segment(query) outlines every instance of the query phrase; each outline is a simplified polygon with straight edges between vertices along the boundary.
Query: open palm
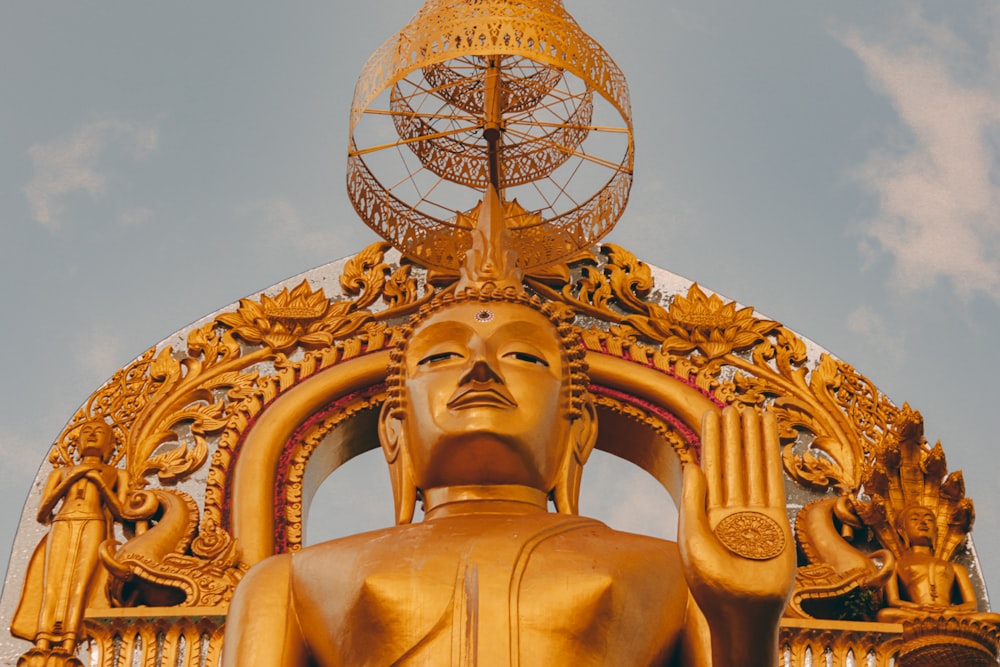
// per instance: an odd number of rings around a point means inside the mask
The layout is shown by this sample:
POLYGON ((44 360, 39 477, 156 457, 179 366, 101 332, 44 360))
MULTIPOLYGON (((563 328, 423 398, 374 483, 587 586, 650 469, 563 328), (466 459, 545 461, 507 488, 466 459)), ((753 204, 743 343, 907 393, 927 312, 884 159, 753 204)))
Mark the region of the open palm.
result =
MULTIPOLYGON (((685 466, 678 538, 686 579, 693 595, 708 621, 714 638, 725 635, 729 644, 741 645, 751 655, 776 650, 777 625, 794 581, 795 551, 786 511, 783 478, 775 418, 769 413, 762 417, 749 407, 741 413, 729 406, 720 415, 712 410, 703 417, 701 469, 691 464, 685 466), (751 647, 764 643, 759 650, 751 647)), ((762 655, 762 664, 774 664, 770 657, 762 655)), ((718 650, 712 650, 721 666, 728 661, 719 661, 718 650)), ((745 655, 740 664, 749 665, 745 655)))

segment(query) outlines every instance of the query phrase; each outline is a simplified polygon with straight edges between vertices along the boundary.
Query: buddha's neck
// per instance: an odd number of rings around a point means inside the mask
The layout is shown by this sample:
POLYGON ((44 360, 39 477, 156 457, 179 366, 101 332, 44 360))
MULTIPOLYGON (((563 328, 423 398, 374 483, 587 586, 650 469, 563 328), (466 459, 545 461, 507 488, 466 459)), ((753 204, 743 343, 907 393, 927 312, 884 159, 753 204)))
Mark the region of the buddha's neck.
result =
POLYGON ((467 485, 432 488, 424 492, 425 521, 452 516, 488 514, 521 515, 548 511, 546 493, 531 487, 513 484, 498 484, 494 485, 467 485))

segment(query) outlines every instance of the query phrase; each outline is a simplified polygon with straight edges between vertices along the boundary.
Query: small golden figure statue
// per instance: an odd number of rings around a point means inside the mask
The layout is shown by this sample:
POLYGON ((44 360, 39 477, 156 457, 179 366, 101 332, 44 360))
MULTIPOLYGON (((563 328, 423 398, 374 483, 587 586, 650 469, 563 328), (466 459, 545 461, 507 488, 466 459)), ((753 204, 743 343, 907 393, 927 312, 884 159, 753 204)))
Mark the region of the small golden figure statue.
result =
POLYGON ((901 622, 932 617, 951 616, 962 616, 1000 625, 1000 614, 979 611, 974 589, 966 568, 960 564, 945 560, 935 555, 936 517, 933 511, 921 505, 910 505, 897 516, 895 524, 905 549, 896 562, 895 575, 887 581, 885 590, 887 607, 878 612, 878 620, 885 622, 901 622))
POLYGON ((996 665, 1000 614, 980 610, 966 566, 951 560, 971 529, 974 518, 973 502, 966 498, 962 471, 948 472, 941 442, 929 447, 924 437, 922 416, 905 403, 878 451, 865 484, 870 499, 852 502, 854 512, 893 556, 884 590, 885 607, 878 611, 876 620, 903 624, 903 633, 897 663, 911 667, 928 667, 942 665, 969 667, 996 665))
POLYGON ((79 429, 76 447, 80 458, 77 464, 56 468, 49 476, 43 491, 38 516, 38 522, 52 525, 50 531, 39 545, 32 559, 21 600, 11 625, 11 633, 34 642, 35 646, 22 657, 18 665, 29 666, 81 665, 73 654, 80 635, 83 612, 92 598, 101 594, 98 583, 100 570, 99 553, 102 543, 111 537, 114 522, 122 517, 128 484, 128 473, 109 464, 114 448, 111 427, 102 419, 96 418, 83 423, 79 429))

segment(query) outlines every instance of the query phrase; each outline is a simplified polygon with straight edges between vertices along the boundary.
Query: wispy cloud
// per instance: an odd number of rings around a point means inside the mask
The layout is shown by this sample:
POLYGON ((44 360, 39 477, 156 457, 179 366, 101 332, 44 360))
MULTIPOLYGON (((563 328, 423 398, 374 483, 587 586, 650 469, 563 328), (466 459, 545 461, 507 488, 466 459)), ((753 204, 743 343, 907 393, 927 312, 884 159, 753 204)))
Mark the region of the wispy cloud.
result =
POLYGON ((128 122, 110 118, 103 118, 81 125, 69 137, 60 137, 49 142, 31 145, 28 152, 33 164, 33 179, 22 189, 28 200, 33 218, 44 226, 54 229, 59 227, 59 219, 64 210, 61 200, 68 195, 83 194, 97 200, 106 194, 110 172, 101 160, 110 145, 122 146, 133 159, 142 159, 154 153, 158 147, 158 130, 154 124, 128 122))
POLYGON ((303 252, 332 253, 340 248, 340 235, 331 227, 320 229, 311 228, 302 218, 297 208, 287 199, 276 196, 249 203, 240 210, 242 214, 256 221, 259 230, 268 246, 284 247, 303 252))
POLYGON ((888 359, 898 365, 902 364, 905 358, 905 337, 901 331, 890 331, 884 319, 877 313, 869 307, 863 306, 852 312, 847 319, 847 327, 850 332, 865 338, 873 350, 877 351, 882 358, 888 359))
POLYGON ((980 22, 983 35, 992 42, 987 49, 976 48, 947 25, 929 22, 918 10, 912 10, 890 33, 874 36, 849 31, 841 38, 863 63, 874 87, 891 100, 907 135, 875 151, 857 173, 861 182, 879 196, 880 211, 865 231, 879 249, 894 256, 893 285, 901 290, 925 289, 941 279, 947 279, 962 298, 985 292, 1000 302, 1000 192, 997 138, 1000 127, 1000 26, 996 12, 984 12, 980 22))

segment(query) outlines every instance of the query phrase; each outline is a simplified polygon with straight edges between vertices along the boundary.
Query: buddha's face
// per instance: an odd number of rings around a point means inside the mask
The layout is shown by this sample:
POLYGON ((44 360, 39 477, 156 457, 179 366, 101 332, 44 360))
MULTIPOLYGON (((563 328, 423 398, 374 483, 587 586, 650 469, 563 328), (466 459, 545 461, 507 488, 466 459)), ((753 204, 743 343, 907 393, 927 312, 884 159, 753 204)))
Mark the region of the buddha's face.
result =
POLYGON ((934 513, 926 508, 916 508, 908 511, 903 519, 903 529, 905 537, 910 545, 933 546, 936 522, 934 513))
POLYGON ((111 427, 102 420, 92 420, 83 424, 80 429, 78 439, 78 449, 83 456, 97 457, 106 462, 111 450, 112 439, 111 427))
POLYGON ((409 339, 403 358, 405 385, 404 417, 399 425, 411 459, 416 487, 423 489, 462 484, 522 484, 549 491, 569 442, 570 422, 564 411, 568 389, 566 362, 554 325, 542 314, 526 306, 508 303, 466 302, 443 309, 422 322, 409 339))

